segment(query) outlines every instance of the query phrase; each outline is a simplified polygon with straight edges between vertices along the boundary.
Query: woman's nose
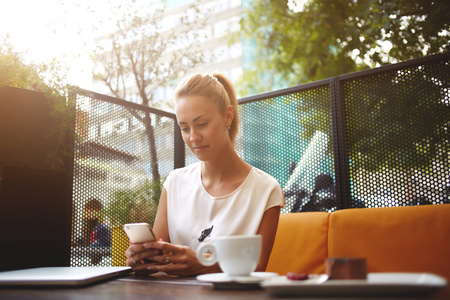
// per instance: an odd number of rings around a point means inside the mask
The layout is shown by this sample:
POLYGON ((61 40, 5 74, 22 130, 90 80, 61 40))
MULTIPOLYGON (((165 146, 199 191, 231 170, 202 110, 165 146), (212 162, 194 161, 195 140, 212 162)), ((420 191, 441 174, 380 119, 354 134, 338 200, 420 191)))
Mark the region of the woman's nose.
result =
POLYGON ((190 133, 190 141, 192 142, 196 142, 200 140, 201 138, 200 134, 195 130, 193 128, 190 133))

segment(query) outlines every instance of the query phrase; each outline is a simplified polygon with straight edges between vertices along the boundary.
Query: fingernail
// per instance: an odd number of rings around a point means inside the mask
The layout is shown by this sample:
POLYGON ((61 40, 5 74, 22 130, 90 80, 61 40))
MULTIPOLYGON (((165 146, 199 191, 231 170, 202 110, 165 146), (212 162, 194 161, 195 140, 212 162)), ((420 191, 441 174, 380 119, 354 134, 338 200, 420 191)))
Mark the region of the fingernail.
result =
POLYGON ((163 242, 165 241, 161 238, 157 241, 161 241, 163 242))
POLYGON ((147 270, 152 270, 154 268, 151 266, 146 267, 147 270))

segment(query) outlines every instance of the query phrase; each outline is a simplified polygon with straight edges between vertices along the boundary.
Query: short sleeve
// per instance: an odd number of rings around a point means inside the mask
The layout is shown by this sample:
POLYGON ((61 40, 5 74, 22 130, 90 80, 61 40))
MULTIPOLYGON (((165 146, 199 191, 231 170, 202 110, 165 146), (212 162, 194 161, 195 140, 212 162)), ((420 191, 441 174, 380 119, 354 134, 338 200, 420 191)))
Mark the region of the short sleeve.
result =
POLYGON ((171 171, 165 181, 163 185, 163 186, 166 190, 170 190, 170 187, 173 185, 174 171, 171 171))
POLYGON ((266 211, 271 208, 276 206, 280 206, 282 209, 285 205, 285 200, 283 192, 281 186, 280 186, 277 181, 273 188, 266 205, 265 210, 266 211))

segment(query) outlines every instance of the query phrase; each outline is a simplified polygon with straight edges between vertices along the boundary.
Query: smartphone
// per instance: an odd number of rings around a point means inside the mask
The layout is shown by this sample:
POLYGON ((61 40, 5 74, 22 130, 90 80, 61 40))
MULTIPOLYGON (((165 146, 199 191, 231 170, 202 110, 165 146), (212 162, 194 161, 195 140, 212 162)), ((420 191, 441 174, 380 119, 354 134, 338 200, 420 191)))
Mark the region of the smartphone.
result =
POLYGON ((129 238, 132 243, 142 243, 147 242, 156 241, 156 237, 150 225, 146 223, 129 223, 131 224, 126 224, 123 226, 125 231, 129 238))

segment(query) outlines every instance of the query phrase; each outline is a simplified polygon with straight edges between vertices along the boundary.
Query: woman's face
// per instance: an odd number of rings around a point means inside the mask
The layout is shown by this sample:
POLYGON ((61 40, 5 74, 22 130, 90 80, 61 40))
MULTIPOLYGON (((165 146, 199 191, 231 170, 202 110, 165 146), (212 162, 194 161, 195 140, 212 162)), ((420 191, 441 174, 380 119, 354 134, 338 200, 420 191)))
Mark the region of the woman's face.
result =
POLYGON ((183 139, 186 144, 199 160, 204 161, 216 159, 227 143, 231 143, 229 136, 228 129, 231 123, 233 117, 232 108, 230 107, 223 113, 220 112, 218 105, 214 103, 208 98, 200 96, 186 96, 177 98, 175 110, 178 124, 180 128, 183 139))

